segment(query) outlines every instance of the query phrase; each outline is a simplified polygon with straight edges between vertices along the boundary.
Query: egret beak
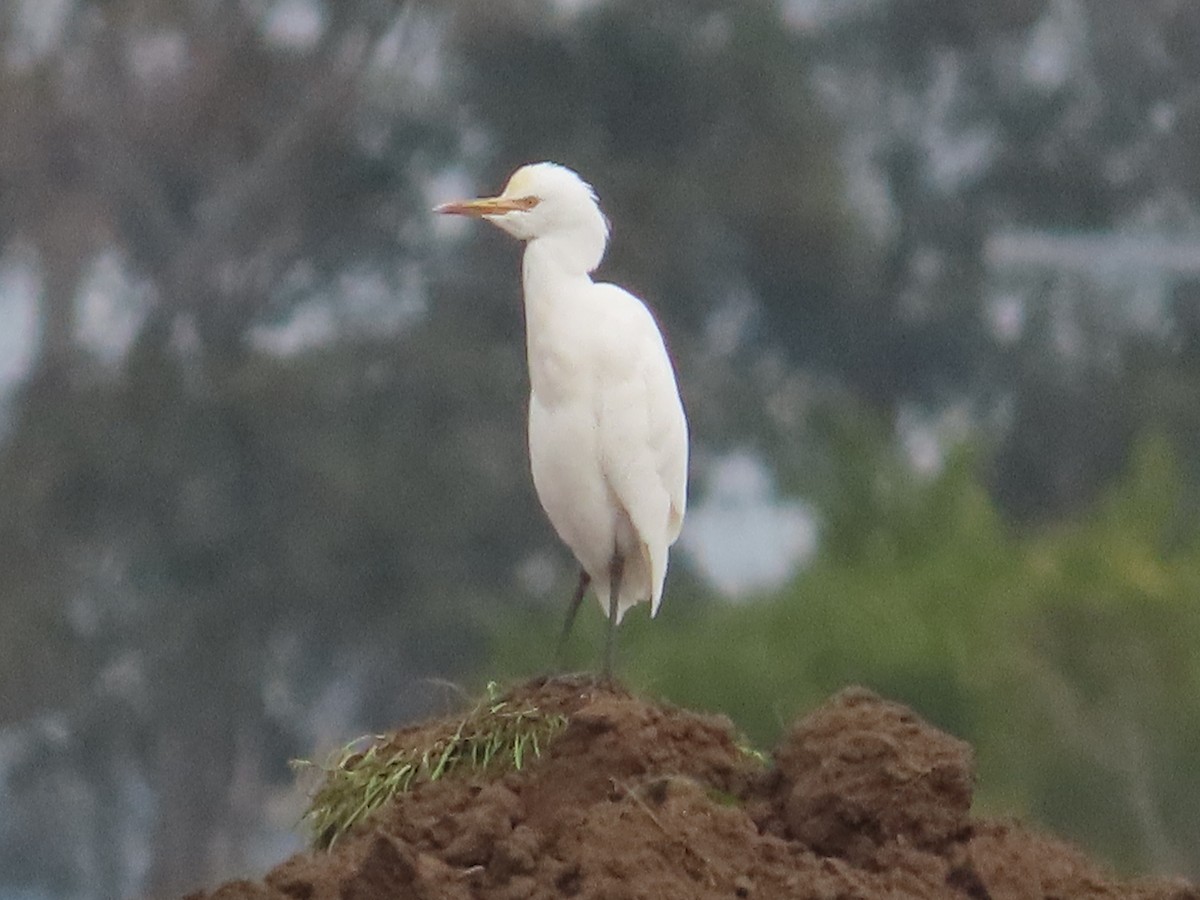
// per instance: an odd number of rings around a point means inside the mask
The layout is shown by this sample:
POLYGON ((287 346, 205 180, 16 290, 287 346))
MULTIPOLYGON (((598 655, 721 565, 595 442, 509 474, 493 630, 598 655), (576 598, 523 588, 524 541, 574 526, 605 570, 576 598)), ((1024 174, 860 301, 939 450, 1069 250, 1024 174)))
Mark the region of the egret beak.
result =
POLYGON ((538 204, 539 199, 535 197, 527 197, 511 198, 503 196, 452 202, 439 205, 432 211, 442 214, 451 214, 475 217, 483 217, 495 215, 502 215, 509 212, 529 210, 538 204))

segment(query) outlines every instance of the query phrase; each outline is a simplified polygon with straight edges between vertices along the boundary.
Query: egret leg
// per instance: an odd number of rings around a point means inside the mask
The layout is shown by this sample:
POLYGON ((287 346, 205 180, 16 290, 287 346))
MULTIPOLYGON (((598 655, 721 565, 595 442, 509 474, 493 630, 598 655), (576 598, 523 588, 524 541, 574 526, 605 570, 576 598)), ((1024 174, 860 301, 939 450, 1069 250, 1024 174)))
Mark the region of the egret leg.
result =
POLYGON ((556 652, 556 667, 561 671, 564 667, 567 641, 577 614, 591 580, 589 574, 581 567, 577 586, 570 601, 565 621, 559 639, 556 652))
POLYGON ((606 637, 605 652, 602 676, 605 681, 612 681, 614 665, 618 607, 624 563, 623 557, 619 555, 614 555, 610 571, 610 589, 608 619, 608 628, 606 637))

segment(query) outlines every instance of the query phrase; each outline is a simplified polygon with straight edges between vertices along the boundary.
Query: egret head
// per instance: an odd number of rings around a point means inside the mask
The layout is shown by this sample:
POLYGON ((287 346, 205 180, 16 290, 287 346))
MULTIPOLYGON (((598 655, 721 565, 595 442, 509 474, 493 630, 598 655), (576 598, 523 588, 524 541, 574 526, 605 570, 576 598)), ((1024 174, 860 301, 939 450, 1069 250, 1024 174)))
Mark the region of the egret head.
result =
POLYGON ((443 204, 434 210, 439 213, 465 215, 483 218, 520 240, 531 241, 544 238, 557 244, 564 263, 588 273, 598 265, 606 247, 608 236, 608 223, 600 209, 594 190, 575 171, 551 162, 541 162, 523 166, 516 171, 498 196, 443 204))

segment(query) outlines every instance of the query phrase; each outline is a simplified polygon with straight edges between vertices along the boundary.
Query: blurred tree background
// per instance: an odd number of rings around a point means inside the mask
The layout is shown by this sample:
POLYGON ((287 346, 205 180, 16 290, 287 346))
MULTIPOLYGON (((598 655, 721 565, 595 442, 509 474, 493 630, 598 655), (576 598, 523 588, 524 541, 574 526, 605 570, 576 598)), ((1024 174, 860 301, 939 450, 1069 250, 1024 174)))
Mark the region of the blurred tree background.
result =
MULTIPOLYGON (((300 799, 285 763, 454 702, 439 685, 545 669, 573 570, 538 509, 526 470, 518 248, 500 234, 431 217, 434 202, 497 189, 520 162, 554 158, 592 178, 616 229, 603 274, 650 299, 666 325, 693 427, 692 512, 659 621, 634 614, 623 635, 623 669, 640 688, 729 714, 765 747, 791 717, 851 680, 902 700, 979 748, 982 808, 1040 820, 1127 869, 1200 876, 1200 654, 1200 9, 1174 0, 776 0, 15 0, 0 9, 0 698, 0 898, 169 896, 265 868, 296 845, 300 799)), ((592 611, 573 643, 581 665, 596 658, 600 621, 592 611)))

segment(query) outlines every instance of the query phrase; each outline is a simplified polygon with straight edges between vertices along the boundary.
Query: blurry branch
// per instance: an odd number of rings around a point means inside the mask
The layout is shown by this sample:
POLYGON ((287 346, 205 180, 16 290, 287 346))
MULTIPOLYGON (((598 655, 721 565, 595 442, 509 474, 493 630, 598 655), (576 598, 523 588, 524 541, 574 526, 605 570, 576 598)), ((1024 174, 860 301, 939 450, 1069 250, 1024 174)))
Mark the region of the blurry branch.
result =
POLYGON ((1026 655, 1021 666, 1046 697, 1045 706, 1058 733, 1066 743, 1115 776, 1116 783, 1123 792, 1155 869, 1163 874, 1186 871, 1189 862, 1182 850, 1173 840, 1161 813, 1151 775, 1152 761, 1143 728, 1138 723, 1139 700, 1128 691, 1115 698, 1111 707, 1091 709, 1068 679, 1048 662, 1026 655))
MULTIPOLYGON (((320 145, 348 132, 364 68, 389 25, 380 15, 369 26, 351 27, 354 16, 336 19, 343 27, 329 27, 308 60, 284 75, 298 80, 292 95, 299 98, 279 123, 250 122, 262 132, 262 141, 244 161, 222 158, 213 170, 186 172, 202 192, 188 208, 179 209, 147 138, 149 129, 168 130, 179 124, 163 118, 174 115, 185 121, 192 111, 178 112, 171 101, 148 107, 140 85, 124 60, 122 41, 127 36, 110 23, 99 29, 90 62, 90 84, 80 113, 95 151, 89 154, 96 183, 133 257, 157 285, 159 308, 153 312, 147 332, 165 334, 161 327, 181 312, 193 314, 202 341, 210 352, 235 350, 244 329, 269 296, 270 289, 303 251, 305 237, 299 219, 320 145)), ((238 52, 255 37, 241 32, 229 46, 227 24, 214 36, 214 26, 193 21, 187 39, 190 56, 205 60, 184 78, 239 81, 255 73, 239 70, 238 52)), ((256 116, 234 108, 240 97, 217 97, 218 116, 256 116)), ((173 100, 205 90, 204 84, 185 83, 171 88, 173 100)), ((202 148, 191 149, 203 161, 202 148)))
POLYGON ((1119 717, 1115 724, 1115 743, 1122 751, 1114 754, 1125 778, 1130 806, 1141 831, 1154 868, 1161 873, 1172 873, 1185 871, 1187 864, 1181 848, 1170 838, 1169 829, 1160 812, 1151 777, 1152 755, 1143 729, 1138 728, 1133 712, 1137 707, 1136 698, 1127 698, 1127 702, 1122 705, 1131 712, 1119 717))

